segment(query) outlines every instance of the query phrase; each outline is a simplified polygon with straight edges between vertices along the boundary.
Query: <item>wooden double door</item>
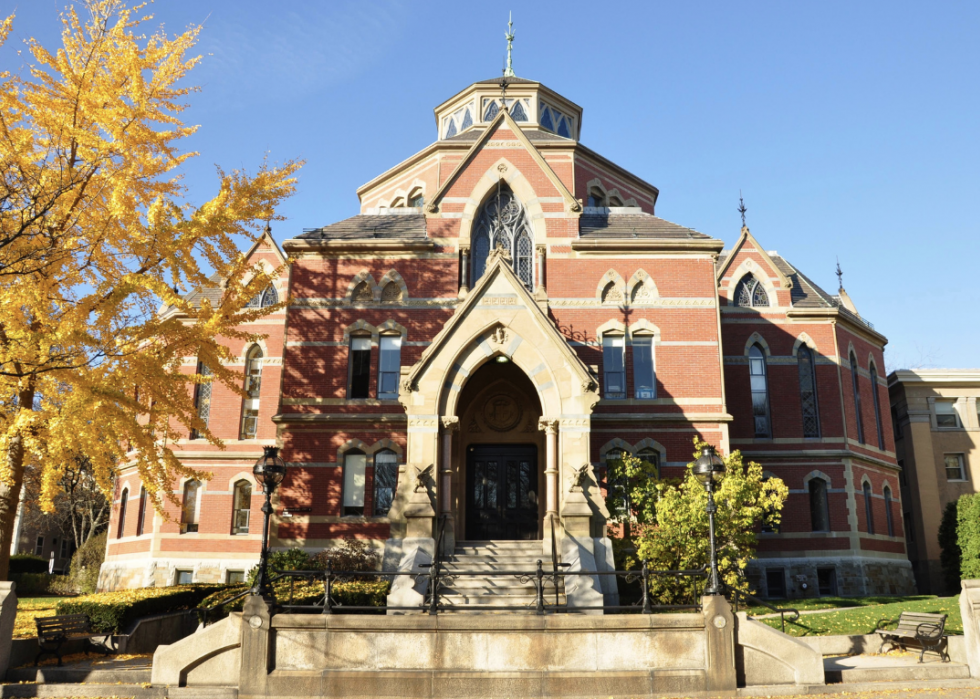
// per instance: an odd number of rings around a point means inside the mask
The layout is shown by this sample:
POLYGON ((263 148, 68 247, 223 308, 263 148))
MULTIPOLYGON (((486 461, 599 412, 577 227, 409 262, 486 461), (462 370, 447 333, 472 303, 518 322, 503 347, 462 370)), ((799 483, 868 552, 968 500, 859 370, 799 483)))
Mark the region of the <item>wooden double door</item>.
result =
POLYGON ((496 445, 471 445, 467 450, 467 485, 466 538, 470 540, 538 540, 539 525, 537 447, 533 445, 496 445))

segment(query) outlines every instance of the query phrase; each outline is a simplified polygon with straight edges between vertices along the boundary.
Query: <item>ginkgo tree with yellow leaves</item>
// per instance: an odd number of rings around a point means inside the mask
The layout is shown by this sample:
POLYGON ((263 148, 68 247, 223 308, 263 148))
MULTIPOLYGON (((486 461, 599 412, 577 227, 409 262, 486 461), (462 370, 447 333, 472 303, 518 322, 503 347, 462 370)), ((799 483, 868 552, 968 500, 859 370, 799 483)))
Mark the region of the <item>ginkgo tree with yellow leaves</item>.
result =
MULTIPOLYGON (((85 4, 82 17, 71 7, 63 14, 62 44, 55 52, 30 39, 24 56, 30 62, 18 71, 0 73, 0 386, 3 398, 0 414, 0 468, 0 578, 6 578, 14 517, 27 463, 41 467, 41 504, 56 496, 64 466, 81 454, 90 460, 97 483, 108 494, 120 463, 134 464, 157 505, 170 496, 170 483, 180 475, 206 476, 184 467, 166 445, 192 428, 215 445, 220 443, 197 418, 192 399, 194 383, 216 380, 241 394, 240 382, 224 364, 231 358, 222 340, 255 340, 241 326, 282 307, 246 308, 247 301, 270 283, 270 274, 249 270, 236 242, 256 239, 281 202, 293 193, 298 162, 262 166, 256 173, 217 171, 217 190, 209 201, 197 205, 179 178, 181 166, 196 153, 181 150, 181 143, 197 129, 180 121, 185 99, 196 89, 183 83, 201 57, 192 55, 200 27, 170 37, 162 30, 144 34, 151 17, 142 6, 130 8, 115 0, 93 0, 85 4), (181 293, 206 284, 214 271, 223 280, 220 301, 193 306, 181 293), (183 358, 198 357, 214 372, 208 377, 180 372, 183 358), (158 313, 161 304, 177 312, 158 313)), ((16 17, 0 22, 0 50, 13 54, 7 43, 16 17)))

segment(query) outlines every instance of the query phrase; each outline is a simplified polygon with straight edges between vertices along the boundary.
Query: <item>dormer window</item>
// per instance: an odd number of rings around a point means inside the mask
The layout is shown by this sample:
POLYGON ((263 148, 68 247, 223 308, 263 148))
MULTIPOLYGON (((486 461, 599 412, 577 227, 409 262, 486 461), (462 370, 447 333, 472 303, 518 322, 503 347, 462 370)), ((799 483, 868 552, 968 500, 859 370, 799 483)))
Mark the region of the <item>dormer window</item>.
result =
POLYGON ((606 206, 604 193, 597 186, 590 189, 587 206, 592 207, 604 207, 606 206))
POLYGON ((270 284, 262 293, 256 295, 246 304, 246 308, 263 308, 274 305, 278 303, 278 294, 274 286, 270 284))
POLYGON ((571 138, 572 127, 571 118, 553 107, 549 106, 539 101, 539 116, 538 121, 540 126, 545 129, 566 138, 571 138))
MULTIPOLYGON (((512 99, 508 98, 503 101, 507 106, 511 117, 517 122, 529 122, 530 100, 526 98, 512 99)), ((483 103, 483 122, 491 122, 499 113, 501 100, 498 98, 484 98, 483 103)))
POLYGON ((741 280, 735 290, 734 299, 734 305, 745 307, 767 307, 770 305, 767 292, 759 280, 758 280, 751 274, 746 274, 741 280))

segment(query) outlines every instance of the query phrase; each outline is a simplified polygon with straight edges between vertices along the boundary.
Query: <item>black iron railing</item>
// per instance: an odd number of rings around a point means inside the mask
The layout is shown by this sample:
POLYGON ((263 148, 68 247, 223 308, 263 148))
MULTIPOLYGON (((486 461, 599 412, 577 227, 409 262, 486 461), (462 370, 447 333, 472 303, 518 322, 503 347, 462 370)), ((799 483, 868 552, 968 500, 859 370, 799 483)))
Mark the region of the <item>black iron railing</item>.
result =
POLYGON ((776 607, 761 599, 725 584, 725 590, 728 594, 736 612, 738 611, 740 601, 748 602, 768 609, 780 615, 781 629, 785 634, 786 615, 790 614, 794 615, 788 620, 793 623, 800 618, 800 612, 794 608, 782 608, 776 607))

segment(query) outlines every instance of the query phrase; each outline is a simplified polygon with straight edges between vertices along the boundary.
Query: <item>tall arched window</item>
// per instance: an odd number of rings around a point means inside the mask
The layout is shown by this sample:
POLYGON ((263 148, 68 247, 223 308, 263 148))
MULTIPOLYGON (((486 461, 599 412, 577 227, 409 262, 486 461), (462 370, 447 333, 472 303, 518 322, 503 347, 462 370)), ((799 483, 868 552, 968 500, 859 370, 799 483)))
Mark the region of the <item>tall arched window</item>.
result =
POLYGON ((343 477, 342 516, 364 516, 364 507, 367 458, 365 454, 359 451, 352 451, 344 454, 343 477))
POLYGON ((141 487, 137 529, 137 536, 142 536, 145 532, 145 521, 147 514, 148 504, 148 494, 145 487, 141 487))
POLYGON ((873 512, 872 493, 872 489, 869 482, 865 481, 863 487, 863 491, 866 515, 867 531, 870 535, 875 533, 873 512))
POLYGON ((235 483, 234 489, 232 523, 232 534, 236 535, 249 533, 251 503, 252 491, 252 485, 249 481, 242 479, 235 483))
POLYGON ((660 469, 660 453, 651 447, 644 447, 636 452, 636 457, 645 462, 655 467, 658 473, 660 469))
POLYGON ((259 345, 253 345, 246 355, 244 383, 244 389, 247 397, 243 400, 240 432, 239 439, 255 439, 257 434, 263 353, 259 345))
POLYGON ((885 507, 887 535, 892 538, 895 535, 892 509, 892 502, 891 489, 886 485, 883 491, 885 507))
POLYGON ((181 520, 181 534, 188 533, 198 532, 200 503, 200 491, 201 483, 195 480, 189 480, 185 485, 183 491, 182 513, 181 520))
POLYGON ((374 516, 387 516, 392 505, 397 485, 398 469, 398 455, 392 450, 385 449, 376 453, 374 457, 374 516))
POLYGON ((803 431, 804 437, 819 437, 820 433, 818 411, 814 356, 812 350, 805 345, 801 345, 797 352, 801 400, 803 431))
POLYGON ((736 287, 734 297, 734 305, 745 307, 766 307, 770 306, 767 292, 761 283, 750 272, 741 279, 736 287))
MULTIPOLYGON (((207 427, 209 421, 210 409, 210 403, 212 391, 212 383, 210 381, 203 383, 198 383, 195 387, 194 400, 194 404, 199 420, 207 427)), ((202 377, 207 377, 212 375, 211 370, 204 364, 199 362, 197 372, 202 377)), ((192 429, 190 435, 190 439, 196 439, 200 437, 198 429, 192 429)))
POLYGON ((749 351, 750 384, 754 422, 754 435, 758 438, 771 437, 766 359, 763 350, 757 345, 753 345, 749 351))
POLYGON ((246 308, 263 308, 274 305, 278 303, 278 293, 275 288, 271 283, 264 291, 252 297, 246 305, 246 308))
POLYGON ((120 500, 119 518, 117 532, 117 538, 123 538, 125 534, 125 524, 129 494, 128 488, 124 488, 122 492, 120 500))
POLYGON ((855 408, 857 429, 857 436, 859 443, 864 444, 865 442, 863 428, 863 424, 858 365, 856 357, 853 352, 850 355, 853 395, 855 408))
POLYGON ((884 450, 884 444, 879 397, 878 377, 875 365, 871 363, 870 370, 870 378, 874 411, 876 424, 878 449, 884 450))
POLYGON ((817 477, 812 479, 808 482, 808 486, 811 520, 811 529, 815 532, 825 532, 830 531, 828 490, 828 482, 822 478, 817 477))
POLYGON ((523 284, 529 289, 533 289, 533 236, 531 226, 523 207, 507 186, 498 181, 497 190, 483 205, 477 216, 473 229, 472 246, 472 281, 475 285, 485 272, 488 257, 491 251, 500 247, 508 253, 515 272, 523 284))

